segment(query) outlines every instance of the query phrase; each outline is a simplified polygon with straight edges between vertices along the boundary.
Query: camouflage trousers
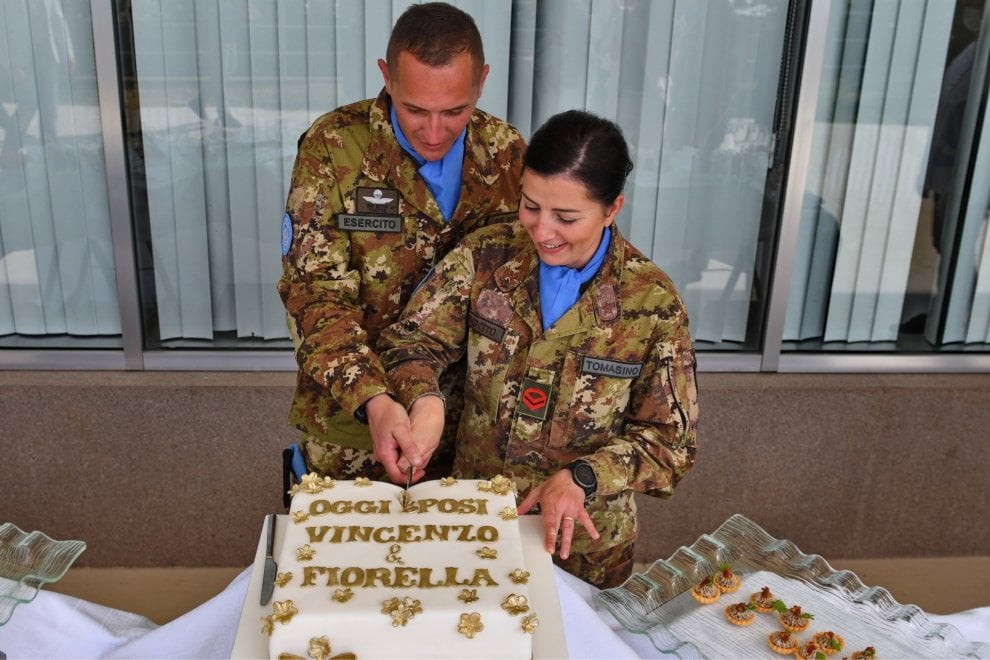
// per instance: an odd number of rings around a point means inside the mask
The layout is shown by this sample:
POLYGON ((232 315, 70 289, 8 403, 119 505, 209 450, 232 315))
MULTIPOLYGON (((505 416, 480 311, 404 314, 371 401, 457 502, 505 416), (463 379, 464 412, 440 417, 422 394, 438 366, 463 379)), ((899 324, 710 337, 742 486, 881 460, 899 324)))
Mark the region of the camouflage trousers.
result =
MULTIPOLYGON (((372 450, 345 447, 321 441, 313 436, 304 435, 301 444, 309 471, 315 472, 321 475, 343 480, 352 480, 358 477, 364 477, 379 481, 388 481, 387 475, 382 465, 376 459, 372 450)), ((434 453, 428 465, 423 481, 434 480, 451 474, 453 458, 453 444, 442 443, 434 453)))
POLYGON ((573 553, 565 560, 560 559, 559 555, 554 555, 553 562, 569 573, 602 589, 615 587, 620 585, 631 575, 633 567, 633 556, 634 542, 629 542, 602 551, 583 554, 573 553))

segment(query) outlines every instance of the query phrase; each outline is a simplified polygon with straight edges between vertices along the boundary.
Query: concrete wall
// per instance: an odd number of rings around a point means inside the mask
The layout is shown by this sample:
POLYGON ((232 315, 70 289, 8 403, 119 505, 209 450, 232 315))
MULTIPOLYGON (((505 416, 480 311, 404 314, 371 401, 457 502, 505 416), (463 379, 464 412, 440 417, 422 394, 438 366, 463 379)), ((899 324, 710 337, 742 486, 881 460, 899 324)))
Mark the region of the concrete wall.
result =
MULTIPOLYGON (((990 441, 990 375, 813 375, 701 373, 701 411, 698 462, 670 500, 639 497, 643 530, 636 557, 643 562, 666 556, 715 528, 735 512, 743 513, 779 538, 790 538, 805 552, 844 558, 990 556, 990 441)), ((297 436, 285 423, 294 377, 291 373, 33 372, 0 371, 0 519, 60 539, 83 539, 89 544, 76 566, 242 566, 251 562, 266 511, 282 512, 280 450, 297 436)))

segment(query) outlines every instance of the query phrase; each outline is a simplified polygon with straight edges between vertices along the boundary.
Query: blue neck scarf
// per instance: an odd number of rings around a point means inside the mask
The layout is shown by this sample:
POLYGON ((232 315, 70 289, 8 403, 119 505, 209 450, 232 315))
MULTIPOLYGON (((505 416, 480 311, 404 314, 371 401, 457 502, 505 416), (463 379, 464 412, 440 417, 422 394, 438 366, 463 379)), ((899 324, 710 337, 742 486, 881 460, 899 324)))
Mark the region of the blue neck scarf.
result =
POLYGON ((458 203, 461 184, 466 127, 445 155, 440 160, 427 161, 416 152, 403 133, 398 121, 393 104, 391 111, 391 119, 393 130, 399 143, 419 164, 419 171, 438 204, 444 219, 449 221, 458 203))
POLYGON ((565 313, 575 304, 580 294, 580 287, 597 273, 603 262, 611 237, 611 228, 606 228, 596 252, 584 267, 577 269, 566 266, 550 266, 540 261, 539 279, 541 312, 544 333, 565 313))

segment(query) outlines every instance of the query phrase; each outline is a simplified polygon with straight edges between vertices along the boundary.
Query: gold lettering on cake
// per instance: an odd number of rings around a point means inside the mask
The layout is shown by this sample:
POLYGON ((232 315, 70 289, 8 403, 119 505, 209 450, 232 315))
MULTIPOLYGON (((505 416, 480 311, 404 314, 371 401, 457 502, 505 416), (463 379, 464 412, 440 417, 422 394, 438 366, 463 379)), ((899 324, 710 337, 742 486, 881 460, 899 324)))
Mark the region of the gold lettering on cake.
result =
POLYGON ((348 514, 352 513, 365 514, 381 514, 386 515, 390 513, 390 502, 386 500, 373 501, 369 500, 360 500, 356 501, 346 500, 334 500, 318 499, 311 502, 309 508, 309 516, 332 514, 348 514))
POLYGON ((364 582, 364 570, 357 567, 345 567, 340 574, 340 584, 346 587, 357 586, 364 582))
POLYGON ((401 548, 400 544, 394 544, 390 546, 389 551, 385 558, 387 562, 403 564, 404 562, 399 555, 401 548))
POLYGON ((397 542, 402 543, 417 542, 421 540, 422 538, 419 533, 421 526, 419 525, 399 525, 398 529, 397 542))
POLYGON ((417 573, 419 573, 424 569, 419 569, 411 567, 397 567, 395 570, 395 581, 394 586, 397 587, 408 588, 416 586, 423 581, 415 579, 417 573))
POLYGON ((449 499, 424 498, 424 499, 409 501, 403 504, 403 513, 412 513, 425 514, 434 509, 440 513, 449 514, 470 514, 487 515, 487 500, 483 498, 449 499))
POLYGON ((394 527, 380 527, 373 530, 372 537, 375 542, 381 544, 392 543, 396 540, 394 527))
POLYGON ((488 569, 474 569, 472 573, 467 574, 457 567, 445 567, 442 572, 434 572, 430 567, 410 567, 406 566, 384 567, 364 567, 308 566, 303 569, 303 578, 301 586, 316 586, 319 576, 326 576, 325 587, 373 587, 378 586, 398 588, 471 587, 498 586, 488 569))
POLYGON ((370 542, 374 528, 370 527, 349 526, 348 529, 350 536, 348 541, 370 542))
POLYGON ((392 587, 392 571, 387 568, 372 568, 365 570, 365 578, 363 586, 367 588, 377 587, 376 583, 380 583, 384 587, 392 587))
POLYGON ((303 587, 312 586, 316 586, 316 579, 317 575, 327 573, 329 568, 322 566, 305 566, 303 569, 303 579, 301 585, 303 587))
POLYGON ((438 541, 443 542, 450 541, 494 543, 499 540, 499 533, 497 528, 487 525, 478 526, 470 525, 444 525, 428 524, 426 525, 406 525, 375 527, 369 526, 314 526, 305 528, 311 543, 375 542, 381 544, 425 542, 438 541))

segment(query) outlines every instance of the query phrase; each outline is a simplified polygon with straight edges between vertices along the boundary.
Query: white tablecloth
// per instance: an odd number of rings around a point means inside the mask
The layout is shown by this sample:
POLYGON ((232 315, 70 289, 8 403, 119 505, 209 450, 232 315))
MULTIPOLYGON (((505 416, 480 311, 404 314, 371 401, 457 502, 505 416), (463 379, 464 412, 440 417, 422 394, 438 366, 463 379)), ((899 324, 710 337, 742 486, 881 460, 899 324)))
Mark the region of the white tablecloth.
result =
MULTIPOLYGON (((228 658, 233 646, 251 572, 250 567, 238 575, 223 592, 176 620, 160 626, 141 616, 42 590, 33 602, 19 605, 8 622, 0 628, 0 650, 11 660, 24 658, 228 658)), ((662 657, 646 636, 626 631, 608 612, 596 607, 593 597, 595 588, 554 567, 570 658, 615 658, 662 657)), ((953 625, 969 640, 990 643, 990 610, 989 606, 947 616, 928 615, 932 620, 953 625)))

